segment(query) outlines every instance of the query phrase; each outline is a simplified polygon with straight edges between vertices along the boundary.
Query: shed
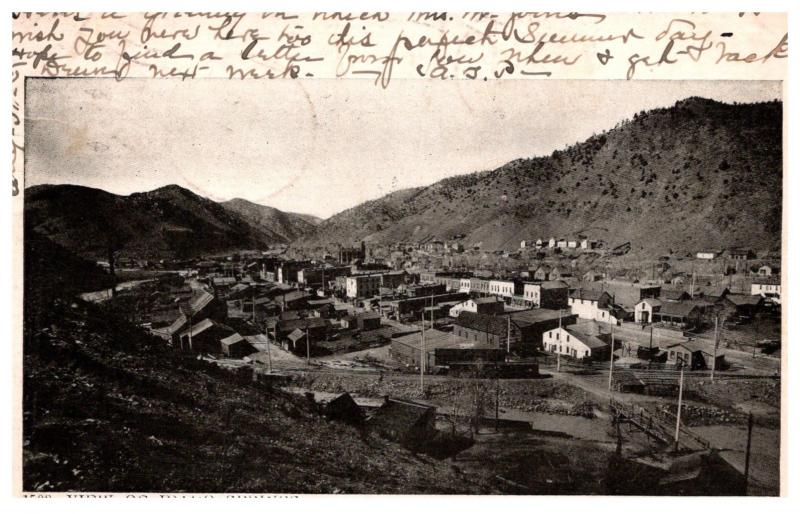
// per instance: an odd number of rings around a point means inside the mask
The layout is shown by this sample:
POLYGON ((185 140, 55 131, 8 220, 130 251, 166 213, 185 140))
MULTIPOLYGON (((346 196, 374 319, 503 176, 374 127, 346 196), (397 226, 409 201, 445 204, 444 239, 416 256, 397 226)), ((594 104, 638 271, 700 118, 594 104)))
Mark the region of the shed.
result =
POLYGON ((405 446, 414 447, 422 445, 436 434, 435 425, 436 407, 418 402, 391 398, 387 398, 383 406, 378 409, 368 421, 369 428, 384 438, 401 443, 405 446))
POLYGON ((349 393, 345 392, 327 402, 323 407, 322 411, 324 415, 330 419, 335 420, 354 425, 359 425, 363 423, 365 418, 364 411, 355 401, 349 393))
POLYGON ((256 349, 246 341, 242 335, 238 333, 235 333, 225 338, 221 339, 221 349, 223 354, 231 358, 242 358, 253 353, 256 353, 256 349))

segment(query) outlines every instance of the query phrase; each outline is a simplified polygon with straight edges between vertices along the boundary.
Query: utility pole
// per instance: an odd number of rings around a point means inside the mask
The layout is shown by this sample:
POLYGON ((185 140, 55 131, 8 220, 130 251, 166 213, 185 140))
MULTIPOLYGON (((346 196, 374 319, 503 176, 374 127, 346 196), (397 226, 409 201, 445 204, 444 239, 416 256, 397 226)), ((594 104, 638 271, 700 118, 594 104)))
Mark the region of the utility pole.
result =
POLYGON ((271 350, 270 348, 271 344, 269 340, 269 331, 268 327, 265 327, 265 334, 267 341, 268 364, 268 368, 270 375, 272 372, 271 350))
POLYGON ((434 327, 434 315, 435 305, 434 300, 434 296, 432 293, 431 298, 431 309, 432 307, 431 316, 431 329, 435 328, 434 327))
POLYGON ((682 398, 684 378, 684 371, 685 363, 681 363, 680 373, 679 390, 677 409, 676 422, 675 434, 674 438, 675 446, 675 451, 678 452, 679 442, 679 435, 681 414, 682 402, 682 398))
POLYGON ((306 336, 307 356, 307 364, 310 364, 310 346, 309 333, 307 324, 307 320, 306 323, 306 336))
MULTIPOLYGON (((559 333, 558 331, 559 337, 560 337, 562 325, 561 310, 560 308, 559 311, 559 319, 558 317, 559 323, 559 333)), ((557 372, 560 372, 560 351, 556 351, 557 359, 557 372)))
POLYGON ((425 345, 425 327, 424 304, 423 302, 422 317, 421 347, 420 352, 420 390, 423 395, 424 393, 424 379, 425 357, 426 350, 425 345))
POLYGON ((511 336, 511 322, 510 313, 507 318, 507 354, 510 354, 511 336))
POLYGON ((193 324, 193 311, 190 303, 189 308, 189 328, 188 335, 189 345, 189 349, 192 350, 193 348, 192 338, 193 324))
POLYGON ((712 383, 714 382, 715 375, 716 361, 717 351, 719 343, 719 332, 718 328, 719 322, 719 312, 715 316, 714 346, 713 355, 711 374, 710 378, 712 383))
POLYGON ((609 393, 612 389, 613 370, 614 348, 615 344, 614 337, 614 333, 613 329, 614 325, 612 323, 611 328, 611 342, 610 363, 609 374, 608 389, 609 393))
POLYGON ((499 369, 496 363, 495 365, 495 381, 496 385, 495 392, 495 433, 499 432, 499 369))
POLYGON ((745 488, 744 495, 747 496, 747 491, 749 479, 749 473, 751 450, 751 443, 753 424, 753 417, 752 412, 749 412, 748 419, 748 430, 746 447, 745 460, 744 478, 745 482, 745 488))

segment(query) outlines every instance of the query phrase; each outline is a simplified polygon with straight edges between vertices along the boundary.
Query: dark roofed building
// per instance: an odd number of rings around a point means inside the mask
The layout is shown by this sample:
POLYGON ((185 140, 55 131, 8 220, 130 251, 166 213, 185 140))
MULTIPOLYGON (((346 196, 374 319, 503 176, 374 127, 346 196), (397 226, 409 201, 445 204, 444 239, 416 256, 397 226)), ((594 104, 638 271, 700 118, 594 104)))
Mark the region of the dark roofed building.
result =
POLYGON ((375 330, 381 328, 381 315, 376 312, 364 312, 356 314, 356 325, 359 330, 375 330))
POLYGON ((328 324, 326 319, 320 318, 312 317, 292 320, 279 320, 275 328, 278 340, 285 342, 284 347, 288 350, 302 353, 306 353, 305 339, 307 333, 309 342, 311 344, 325 339, 327 335, 328 324), (302 344, 298 342, 302 338, 302 344))
POLYGON ((686 303, 664 302, 658 310, 653 313, 653 321, 675 326, 683 329, 700 325, 702 315, 702 311, 698 305, 693 303, 686 303))
POLYGON ((385 402, 368 421, 369 428, 385 438, 413 448, 422 445, 433 437, 436 433, 435 425, 436 407, 413 401, 388 398, 385 402))
MULTIPOLYGON (((506 320, 497 316, 475 313, 467 311, 462 311, 456 319, 455 325, 468 331, 495 336, 506 336, 508 333, 508 324, 506 320)), ((469 339, 473 339, 457 332, 456 335, 469 339)))
POLYGON ((227 305, 226 303, 216 299, 214 295, 204 290, 192 298, 187 304, 181 306, 181 310, 186 317, 191 317, 193 322, 199 321, 205 318, 209 318, 219 322, 224 322, 227 316, 227 305))
POLYGON ((577 315, 560 313, 556 311, 545 309, 530 309, 532 310, 517 311, 497 316, 480 314, 464 311, 460 313, 454 324, 454 332, 456 336, 475 342, 490 343, 497 348, 503 348, 522 355, 528 355, 535 354, 542 346, 542 337, 545 332, 559 326, 559 316, 563 324, 574 323, 577 319, 577 315))
POLYGON ((176 347, 180 345, 179 336, 188 326, 188 318, 181 312, 178 316, 169 326, 153 330, 152 333, 160 337, 171 344, 171 345, 176 347))
POLYGON ((610 303, 612 299, 611 295, 607 292, 599 289, 594 289, 578 288, 569 293, 569 298, 574 299, 596 302, 606 302, 610 303))
POLYGON ((240 333, 235 333, 229 336, 220 340, 221 346, 222 354, 231 358, 242 358, 256 352, 256 349, 251 346, 240 333))
POLYGON ((701 344, 696 341, 689 340, 667 346, 665 350, 667 353, 667 364, 679 367, 687 367, 692 370, 705 369, 710 369, 713 365, 717 371, 725 367, 725 359, 724 354, 718 352, 716 356, 716 364, 713 364, 714 359, 714 355, 705 349, 701 344))
POLYGON ((345 392, 328 401, 323 405, 322 410, 323 414, 330 419, 354 425, 361 425, 365 418, 363 409, 357 404, 349 393, 345 392))
POLYGON ((684 289, 670 289, 662 288, 660 299, 667 302, 680 302, 691 299, 691 297, 688 292, 684 289))
POLYGON ((293 310, 306 308, 308 305, 308 301, 312 300, 314 296, 304 291, 290 291, 275 297, 274 299, 275 303, 285 310, 293 310))
POLYGON ((730 293, 717 302, 729 315, 733 315, 751 318, 764 307, 764 297, 755 295, 739 294, 730 293))
POLYGON ((618 304, 628 309, 633 309, 635 305, 645 298, 658 298, 661 294, 661 285, 636 284, 617 280, 603 282, 603 288, 611 295, 613 303, 618 304))
POLYGON ((181 349, 198 353, 203 353, 218 354, 222 353, 222 348, 221 341, 226 338, 234 334, 234 331, 225 325, 216 322, 208 318, 197 323, 191 324, 179 337, 181 349))

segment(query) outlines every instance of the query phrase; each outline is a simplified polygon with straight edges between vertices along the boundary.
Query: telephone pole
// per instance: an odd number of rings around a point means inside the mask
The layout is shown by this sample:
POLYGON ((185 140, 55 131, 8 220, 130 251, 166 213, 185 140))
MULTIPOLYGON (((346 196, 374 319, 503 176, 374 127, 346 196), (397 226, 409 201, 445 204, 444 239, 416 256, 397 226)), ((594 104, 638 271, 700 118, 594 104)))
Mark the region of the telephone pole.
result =
POLYGON ((269 340, 269 331, 267 326, 265 329, 265 334, 267 341, 268 364, 268 368, 270 375, 272 372, 271 350, 270 348, 271 344, 269 340))
POLYGON ((432 293, 431 298, 431 309, 432 307, 431 314, 431 329, 435 328, 434 327, 434 313, 435 307, 434 296, 432 293))
POLYGON ((747 491, 749 479, 749 472, 751 452, 751 443, 753 424, 753 417, 752 412, 749 412, 748 419, 748 430, 746 447, 745 460, 744 478, 745 484, 745 488, 744 495, 747 495, 747 491))
POLYGON ((499 368, 495 362, 495 386, 496 384, 495 393, 495 432, 499 432, 499 368))
POLYGON ((310 364, 310 346, 309 333, 307 324, 307 320, 306 323, 306 336, 307 356, 307 364, 310 364))
POLYGON ((188 335, 189 345, 189 349, 192 350, 193 348, 192 338, 193 324, 193 311, 190 303, 189 308, 189 328, 188 335))
POLYGON ((507 354, 510 354, 511 336, 511 322, 510 313, 507 318, 507 354))
MULTIPOLYGON (((557 372, 560 372, 560 351, 556 351, 557 359, 557 372)), ((559 319, 558 317, 559 323, 559 336, 560 338, 561 330, 562 326, 561 309, 559 309, 559 319)))
POLYGON ((611 341, 610 364, 609 372, 608 389, 609 393, 612 389, 613 371, 614 348, 615 344, 614 337, 614 333, 613 329, 614 325, 612 323, 611 328, 611 341))
POLYGON ((684 378, 684 368, 685 364, 681 363, 680 373, 679 390, 677 409, 676 422, 675 434, 674 438, 675 446, 675 451, 678 452, 679 442, 679 437, 680 423, 682 403, 682 398, 684 378))
POLYGON ((713 384, 715 377, 716 360, 719 341, 719 313, 717 313, 715 317, 714 345, 712 365, 710 379, 713 384))
POLYGON ((422 317, 421 347, 420 350, 420 390, 423 395, 424 393, 424 379, 425 357, 425 318, 424 313, 425 305, 423 302, 422 317))

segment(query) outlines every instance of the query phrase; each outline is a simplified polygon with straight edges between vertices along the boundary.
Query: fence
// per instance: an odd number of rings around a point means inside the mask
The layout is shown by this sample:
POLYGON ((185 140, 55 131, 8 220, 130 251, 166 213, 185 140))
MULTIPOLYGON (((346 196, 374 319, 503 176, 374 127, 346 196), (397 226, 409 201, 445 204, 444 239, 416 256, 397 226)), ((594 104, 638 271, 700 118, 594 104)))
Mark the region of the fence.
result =
MULTIPOLYGON (((623 402, 612 398, 609 403, 610 409, 624 420, 636 426, 644 432, 666 444, 672 444, 674 440, 675 425, 677 421, 676 417, 666 410, 651 411, 637 404, 623 402)), ((679 446, 691 450, 711 449, 712 445, 709 441, 699 436, 681 424, 679 428, 679 446)))

